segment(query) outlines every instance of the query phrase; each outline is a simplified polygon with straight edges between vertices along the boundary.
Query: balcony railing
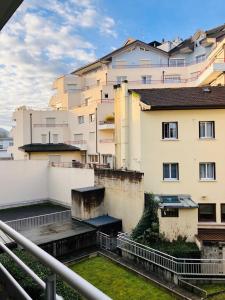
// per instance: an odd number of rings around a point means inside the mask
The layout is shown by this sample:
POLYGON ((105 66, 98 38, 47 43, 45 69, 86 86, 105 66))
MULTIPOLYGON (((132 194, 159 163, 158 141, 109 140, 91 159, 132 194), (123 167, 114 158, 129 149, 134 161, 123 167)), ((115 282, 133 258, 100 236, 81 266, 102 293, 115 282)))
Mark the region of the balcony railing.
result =
POLYGON ((100 138, 99 143, 114 143, 114 139, 101 139, 100 138))
POLYGON ((84 163, 82 163, 78 161, 74 161, 72 162, 67 162, 53 163, 53 162, 48 164, 50 165, 48 166, 53 167, 70 168, 77 168, 94 169, 109 169, 110 167, 110 165, 108 164, 100 164, 96 162, 84 163))
POLYGON ((68 127, 68 123, 63 123, 59 124, 33 124, 33 127, 48 127, 46 128, 53 127, 68 127))
POLYGON ((114 120, 109 120, 111 121, 99 121, 99 125, 112 124, 116 123, 115 122, 114 120))
POLYGON ((70 141, 65 141, 66 144, 75 145, 86 145, 87 143, 87 141, 85 140, 74 140, 70 141))

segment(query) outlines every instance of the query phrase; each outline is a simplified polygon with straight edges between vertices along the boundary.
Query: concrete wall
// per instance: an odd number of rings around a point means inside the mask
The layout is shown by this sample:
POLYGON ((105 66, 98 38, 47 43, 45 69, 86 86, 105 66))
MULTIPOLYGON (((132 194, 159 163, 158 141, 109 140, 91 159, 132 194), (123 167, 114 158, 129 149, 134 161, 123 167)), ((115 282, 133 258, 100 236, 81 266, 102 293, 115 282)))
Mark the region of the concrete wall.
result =
POLYGON ((47 173, 48 169, 46 161, 23 161, 0 161, 0 206, 6 206, 27 201, 31 201, 43 199, 48 199, 48 192, 47 173))
POLYGON ((54 167, 49 167, 48 180, 49 190, 48 188, 49 198, 51 199, 60 202, 65 205, 71 206, 71 190, 73 189, 86 187, 94 185, 94 173, 93 169, 66 168, 54 167))
POLYGON ((95 170, 95 182, 97 185, 101 185, 105 187, 105 193, 104 202, 105 212, 111 216, 117 218, 122 219, 123 225, 123 231, 130 232, 136 226, 142 215, 144 208, 144 201, 143 178, 143 174, 136 172, 129 172, 109 170, 95 170))

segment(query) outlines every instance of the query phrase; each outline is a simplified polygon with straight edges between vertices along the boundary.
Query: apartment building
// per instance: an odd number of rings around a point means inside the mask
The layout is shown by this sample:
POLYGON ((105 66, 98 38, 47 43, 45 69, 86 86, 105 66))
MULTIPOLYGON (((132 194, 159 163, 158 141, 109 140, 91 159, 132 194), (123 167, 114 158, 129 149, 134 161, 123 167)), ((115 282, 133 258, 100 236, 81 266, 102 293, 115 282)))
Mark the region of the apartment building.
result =
POLYGON ((12 157, 11 153, 7 151, 9 147, 13 145, 13 139, 10 137, 0 137, 0 160, 8 159, 12 159, 12 157))
MULTIPOLYGON (((225 80, 224 73, 224 51, 225 25, 206 31, 198 31, 191 37, 185 40, 177 39, 173 41, 145 43, 139 40, 128 39, 126 43, 118 49, 91 63, 55 80, 53 87, 56 91, 49 103, 52 114, 59 115, 61 111, 67 113, 68 132, 67 136, 60 135, 59 140, 79 148, 82 152, 82 162, 94 163, 115 166, 115 150, 114 135, 115 131, 114 112, 114 93, 113 86, 127 80, 129 89, 152 88, 170 88, 211 85, 224 85, 225 80)), ((25 140, 21 140, 19 144, 15 141, 15 150, 25 144, 25 140)), ((18 117, 16 127, 21 127, 18 117)), ((40 120, 36 123, 42 123, 41 118, 43 119, 40 111, 40 120)), ((33 132, 37 129, 33 125, 33 132)), ((15 160, 19 156, 14 154, 15 160)))
POLYGON ((161 210, 159 214, 160 220, 161 232, 171 239, 177 238, 178 235, 185 236, 194 241, 196 234, 201 239, 204 235, 204 241, 224 241, 225 225, 225 163, 224 159, 225 139, 224 131, 225 125, 225 87, 221 86, 196 87, 160 89, 129 89, 126 83, 116 87, 115 108, 115 116, 116 132, 115 136, 116 154, 116 162, 117 168, 121 168, 140 171, 144 173, 144 191, 154 193, 159 198, 161 210))

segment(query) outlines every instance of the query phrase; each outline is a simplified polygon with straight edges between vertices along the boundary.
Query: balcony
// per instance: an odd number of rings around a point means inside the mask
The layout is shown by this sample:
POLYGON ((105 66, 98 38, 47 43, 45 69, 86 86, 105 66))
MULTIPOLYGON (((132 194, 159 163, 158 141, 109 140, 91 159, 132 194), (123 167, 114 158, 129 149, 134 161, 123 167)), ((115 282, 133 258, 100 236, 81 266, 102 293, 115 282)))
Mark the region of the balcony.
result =
POLYGON ((112 121, 99 121, 98 129, 101 130, 113 130, 115 129, 115 125, 114 120, 110 120, 112 121))
POLYGON ((199 85, 203 85, 210 84, 213 80, 217 79, 219 75, 225 72, 225 58, 214 58, 209 61, 209 62, 205 67, 199 74, 198 79, 198 83, 199 85))
POLYGON ((64 127, 62 128, 67 127, 68 127, 68 123, 62 123, 60 124, 33 124, 34 129, 35 128, 39 128, 37 127, 44 128, 42 127, 47 128, 64 127))
POLYGON ((80 140, 74 141, 75 140, 71 141, 67 141, 64 143, 75 146, 79 148, 81 149, 79 150, 87 150, 87 141, 85 140, 80 140))

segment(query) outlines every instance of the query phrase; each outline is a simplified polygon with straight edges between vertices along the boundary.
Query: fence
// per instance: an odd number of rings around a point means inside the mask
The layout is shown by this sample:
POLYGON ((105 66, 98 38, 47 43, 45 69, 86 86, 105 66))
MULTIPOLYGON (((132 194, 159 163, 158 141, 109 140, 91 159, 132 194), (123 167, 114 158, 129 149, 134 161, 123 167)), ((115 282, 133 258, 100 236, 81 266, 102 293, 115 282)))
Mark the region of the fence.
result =
POLYGON ((42 215, 31 217, 14 220, 9 221, 5 222, 5 223, 15 230, 18 231, 34 228, 43 225, 55 223, 60 224, 66 223, 67 221, 71 220, 71 211, 69 210, 64 210, 66 211, 62 211, 54 213, 42 215))
POLYGON ((177 275, 189 275, 194 276, 198 275, 217 276, 225 276, 225 259, 198 259, 178 258, 174 257, 162 252, 131 240, 127 234, 119 234, 117 238, 117 247, 126 253, 134 255, 134 256, 154 264, 177 275))
POLYGON ((117 238, 115 237, 110 237, 110 236, 106 234, 101 232, 97 232, 97 242, 99 246, 101 249, 113 251, 114 250, 117 248, 117 238))

